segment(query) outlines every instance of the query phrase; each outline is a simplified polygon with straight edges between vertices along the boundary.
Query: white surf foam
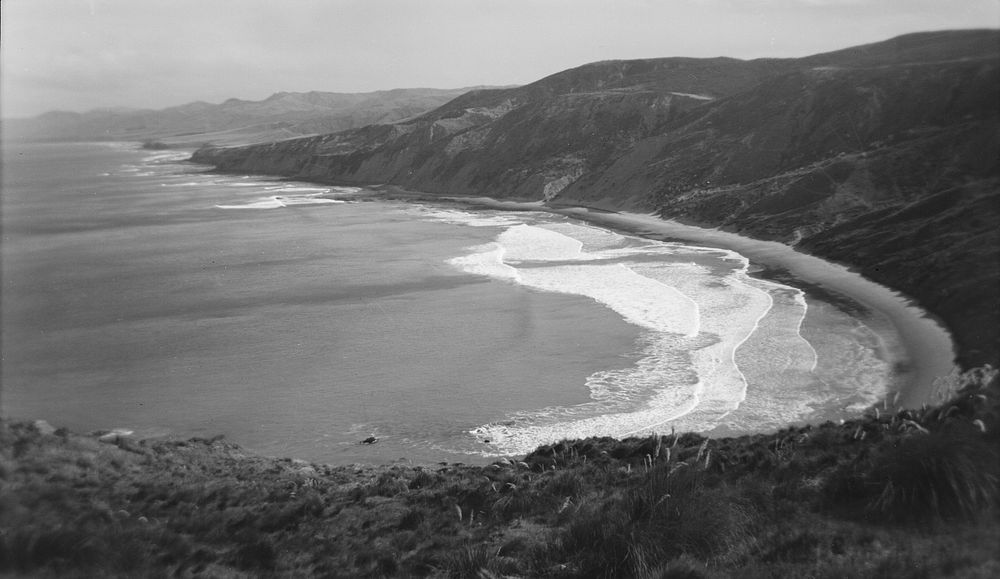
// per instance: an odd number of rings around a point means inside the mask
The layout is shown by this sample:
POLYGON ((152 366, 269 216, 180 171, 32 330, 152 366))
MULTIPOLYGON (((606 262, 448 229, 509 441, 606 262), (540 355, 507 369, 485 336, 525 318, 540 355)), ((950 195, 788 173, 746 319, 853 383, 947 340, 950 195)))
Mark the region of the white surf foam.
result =
POLYGON ((501 422, 483 425, 469 432, 482 442, 490 441, 485 454, 511 455, 530 452, 541 444, 550 443, 566 438, 583 438, 593 436, 625 437, 657 427, 690 413, 701 404, 702 383, 686 358, 688 349, 702 346, 707 338, 703 336, 693 339, 674 336, 671 340, 662 335, 651 339, 642 352, 646 355, 631 369, 600 373, 589 380, 606 380, 615 388, 595 401, 571 407, 558 407, 516 414, 501 422))
POLYGON ((342 204, 347 202, 339 199, 333 199, 321 197, 314 197, 310 196, 306 197, 289 196, 281 198, 287 206, 298 205, 311 205, 334 204, 342 204))
MULTIPOLYGON (((450 260, 451 264, 467 272, 515 282, 539 290, 587 296, 619 313, 625 320, 646 330, 633 367, 599 372, 586 379, 592 402, 571 407, 558 407, 518 413, 501 422, 485 425, 471 431, 479 440, 490 440, 490 453, 511 454, 527 452, 541 444, 568 437, 625 436, 661 430, 669 424, 701 432, 723 423, 748 397, 748 378, 739 365, 746 357, 778 366, 770 371, 795 376, 811 374, 817 362, 816 350, 800 333, 807 306, 801 291, 781 284, 750 278, 748 259, 730 250, 649 241, 574 223, 547 223, 532 225, 522 223, 506 228, 493 244, 471 248, 471 254, 450 260), (742 347, 754 356, 739 356, 742 347)), ((777 415, 808 412, 808 393, 769 407, 766 403, 752 416, 767 422, 777 415)))
POLYGON ((214 206, 221 209, 273 209, 299 205, 334 204, 344 203, 346 201, 319 197, 273 196, 245 204, 239 205, 226 204, 214 206))
POLYGON ((147 163, 174 163, 188 159, 191 156, 189 152, 179 151, 167 151, 151 154, 144 157, 143 161, 147 163))
POLYGON ((337 196, 352 196, 360 193, 365 190, 359 187, 337 186, 331 186, 330 189, 330 193, 337 196))
POLYGON ((803 327, 808 311, 808 305, 804 292, 795 288, 796 292, 794 297, 796 304, 801 307, 801 314, 796 325, 796 333, 801 341, 806 345, 809 351, 812 361, 810 365, 809 371, 814 372, 817 368, 819 358, 819 354, 812 344, 803 336, 803 327))
POLYGON ((520 276, 518 270, 504 263, 505 247, 498 243, 492 243, 469 248, 473 251, 469 255, 453 258, 448 263, 468 273, 487 276, 497 279, 520 282, 520 276))
POLYGON ((269 186, 264 188, 267 190, 294 193, 306 193, 323 194, 331 192, 329 188, 321 187, 309 187, 294 185, 280 185, 276 186, 269 186))
POLYGON ((583 295, 589 297, 619 313, 626 321, 650 330, 689 336, 697 335, 699 331, 699 311, 696 303, 675 288, 639 274, 621 263, 609 265, 568 265, 539 268, 519 268, 520 282, 525 285, 546 291, 583 295))
POLYGON ((509 214, 501 214, 493 215, 482 213, 472 213, 463 211, 416 206, 418 216, 454 224, 476 227, 501 227, 515 225, 522 222, 509 214))
MULTIPOLYGON (((698 370, 717 375, 715 356, 701 356, 702 363, 694 362, 692 354, 719 341, 708 334, 701 335, 701 308, 698 302, 670 282, 670 275, 657 279, 639 272, 635 264, 626 264, 625 236, 562 223, 558 227, 521 224, 507 228, 493 244, 473 248, 471 254, 448 261, 466 272, 512 281, 538 290, 586 296, 616 311, 623 319, 646 330, 634 367, 595 373, 586 380, 593 402, 573 407, 545 409, 523 413, 502 424, 485 425, 473 431, 478 437, 491 440, 491 447, 503 453, 524 452, 554 437, 611 435, 618 436, 683 415, 702 405, 705 387, 698 370), (574 236, 584 237, 591 252, 583 252, 584 242, 574 236), (554 229, 574 234, 570 237, 554 229)), ((692 264, 668 264, 678 279, 701 272, 699 267, 692 264)), ((646 246, 638 245, 636 253, 642 253, 646 246)), ((711 401, 722 395, 711 394, 711 401)), ((664 245, 662 251, 674 250, 664 245)))
POLYGON ((692 336, 699 332, 699 309, 696 303, 677 289, 654 279, 641 275, 622 263, 607 264, 597 263, 585 264, 515 267, 529 262, 600 261, 605 258, 598 253, 585 255, 580 241, 559 233, 538 227, 522 224, 509 228, 500 235, 496 244, 467 256, 450 260, 451 264, 471 273, 494 276, 500 279, 512 279, 523 285, 546 291, 587 296, 619 313, 626 321, 650 330, 692 336))
POLYGON ((558 260, 590 259, 582 251, 583 244, 578 240, 559 233, 538 227, 525 224, 521 224, 509 228, 498 237, 498 242, 505 247, 505 260, 512 262, 558 260))
POLYGON ((818 362, 818 353, 808 339, 804 337, 802 332, 805 319, 808 312, 808 304, 805 298, 805 294, 802 290, 771 281, 747 277, 747 279, 771 294, 779 304, 784 307, 776 309, 775 315, 782 315, 784 323, 779 325, 783 334, 784 349, 788 358, 784 363, 783 368, 795 366, 797 370, 805 372, 812 372, 816 370, 818 362))
POLYGON ((886 395, 891 372, 891 368, 878 357, 878 349, 879 336, 861 322, 854 320, 848 332, 833 337, 839 344, 833 349, 837 355, 821 362, 816 372, 829 376, 829 382, 837 387, 841 394, 850 394, 853 399, 845 408, 853 412, 863 410, 875 404, 886 395))
POLYGON ((798 333, 804 310, 797 298, 800 290, 767 281, 746 277, 744 282, 768 294, 774 306, 759 320, 755 332, 737 349, 735 359, 748 382, 748 394, 737 410, 721 423, 727 427, 758 430, 775 428, 804 419, 814 411, 809 404, 820 399, 823 393, 815 387, 812 367, 815 361, 813 347, 798 333))
POLYGON ((204 186, 212 183, 209 181, 205 182, 189 181, 190 182, 174 183, 161 183, 160 186, 165 187, 195 187, 204 186))
POLYGON ((216 205, 215 208, 226 209, 271 209, 285 207, 285 203, 278 198, 273 197, 266 200, 258 201, 240 205, 216 205))
POLYGON ((559 233, 577 240, 581 245, 583 251, 590 252, 600 252, 623 248, 629 245, 630 239, 635 242, 635 238, 630 238, 612 231, 586 225, 565 222, 545 224, 543 227, 548 230, 559 233))

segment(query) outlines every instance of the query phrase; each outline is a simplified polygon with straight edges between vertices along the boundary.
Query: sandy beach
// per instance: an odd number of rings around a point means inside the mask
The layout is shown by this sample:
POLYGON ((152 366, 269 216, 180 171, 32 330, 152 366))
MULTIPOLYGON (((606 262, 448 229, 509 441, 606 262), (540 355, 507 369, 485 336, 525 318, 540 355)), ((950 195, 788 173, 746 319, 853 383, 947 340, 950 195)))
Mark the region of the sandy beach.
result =
POLYGON ((897 380, 889 386, 888 398, 896 407, 911 408, 940 402, 942 385, 957 372, 953 339, 945 327, 906 296, 897 291, 869 280, 848 268, 796 250, 791 246, 779 242, 758 240, 733 233, 661 219, 653 215, 568 206, 562 207, 546 205, 542 202, 507 201, 484 197, 443 197, 407 191, 394 187, 386 187, 387 192, 405 197, 415 196, 511 211, 538 210, 564 215, 603 227, 642 237, 664 241, 675 241, 733 250, 743 255, 763 271, 756 274, 794 285, 827 301, 854 303, 884 316, 897 332, 904 351, 884 353, 896 366, 897 380))
POLYGON ((549 210, 600 225, 655 239, 677 240, 737 251, 759 266, 785 272, 792 278, 848 298, 867 308, 883 313, 896 329, 905 349, 905 360, 897 361, 904 376, 889 394, 893 398, 899 393, 896 403, 901 407, 912 407, 940 402, 938 390, 942 378, 952 375, 956 368, 954 346, 949 332, 910 299, 898 292, 869 280, 846 267, 797 251, 792 247, 778 242, 758 240, 715 229, 708 229, 666 220, 650 215, 630 213, 611 213, 580 208, 561 208, 549 210))

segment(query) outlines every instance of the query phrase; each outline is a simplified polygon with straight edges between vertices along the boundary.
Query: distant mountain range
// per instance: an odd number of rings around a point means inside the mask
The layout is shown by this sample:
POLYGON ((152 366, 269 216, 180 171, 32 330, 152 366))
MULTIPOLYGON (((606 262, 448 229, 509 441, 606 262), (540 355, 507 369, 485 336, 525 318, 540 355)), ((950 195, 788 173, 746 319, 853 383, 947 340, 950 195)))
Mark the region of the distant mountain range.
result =
POLYGON ((394 122, 413 117, 433 109, 472 89, 450 89, 415 88, 359 93, 309 92, 305 93, 279 92, 261 101, 230 99, 220 104, 212 104, 200 101, 160 110, 104 109, 83 113, 67 112, 49 112, 32 118, 3 120, 4 138, 17 139, 71 141, 88 140, 157 141, 170 146, 198 146, 208 143, 226 145, 274 141, 299 136, 335 132, 367 125, 394 122))
POLYGON ((331 183, 387 183, 430 193, 538 199, 552 203, 645 211, 795 244, 809 252, 858 267, 869 278, 902 290, 945 319, 955 335, 963 364, 1000 361, 1000 299, 1000 63, 1000 30, 969 30, 912 34, 877 43, 804 58, 751 60, 674 58, 600 62, 561 72, 522 87, 471 91, 417 118, 271 144, 200 150, 193 159, 226 171, 272 174, 331 183))

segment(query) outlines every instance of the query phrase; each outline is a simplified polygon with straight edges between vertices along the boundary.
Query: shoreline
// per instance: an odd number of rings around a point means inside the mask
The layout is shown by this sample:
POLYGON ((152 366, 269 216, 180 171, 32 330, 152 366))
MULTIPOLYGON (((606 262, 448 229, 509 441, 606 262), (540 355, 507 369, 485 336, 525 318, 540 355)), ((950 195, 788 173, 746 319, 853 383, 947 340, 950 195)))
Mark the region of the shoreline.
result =
POLYGON ((807 292, 816 292, 806 286, 817 286, 821 293, 829 293, 838 298, 848 300, 884 315, 895 330, 905 354, 905 373, 896 384, 889 384, 887 400, 900 396, 894 405, 906 408, 916 408, 922 405, 940 402, 939 381, 956 372, 954 343, 949 331, 909 298, 897 291, 867 279, 847 267, 796 251, 793 247, 779 242, 758 240, 733 233, 683 224, 648 215, 629 213, 595 213, 585 208, 560 208, 552 211, 598 225, 607 226, 644 237, 661 240, 665 237, 733 250, 766 269, 755 275, 786 282, 807 292))
POLYGON ((798 251, 792 246, 776 241, 764 241, 725 231, 667 220, 648 214, 591 208, 582 206, 552 206, 540 201, 508 201, 479 196, 471 197, 438 195, 409 191, 390 184, 372 188, 388 196, 435 201, 448 201, 470 206, 509 211, 542 211, 565 216, 617 231, 659 241, 675 240, 736 251, 762 269, 749 274, 797 287, 843 309, 846 304, 880 313, 893 328, 903 350, 904 360, 893 359, 900 353, 884 351, 891 358, 886 362, 893 365, 894 379, 888 386, 883 405, 901 408, 918 408, 924 404, 934 405, 940 402, 947 379, 958 372, 954 340, 943 323, 918 306, 915 301, 898 291, 869 280, 849 267, 798 251))

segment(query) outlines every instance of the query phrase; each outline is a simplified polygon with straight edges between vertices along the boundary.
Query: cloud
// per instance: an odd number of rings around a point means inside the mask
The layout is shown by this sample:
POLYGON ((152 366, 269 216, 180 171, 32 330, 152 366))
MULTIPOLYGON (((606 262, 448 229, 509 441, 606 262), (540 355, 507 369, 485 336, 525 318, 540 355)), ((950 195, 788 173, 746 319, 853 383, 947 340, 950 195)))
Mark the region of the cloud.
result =
POLYGON ((229 97, 262 98, 279 90, 327 90, 351 92, 410 86, 450 87, 528 82, 563 69, 597 60, 668 56, 730 56, 747 58, 797 56, 880 40, 898 34, 925 29, 969 27, 1000 24, 1000 5, 994 0, 957 0, 947 3, 913 0, 696 0, 665 2, 650 0, 284 0, 2 0, 2 60, 3 115, 36 114, 48 108, 79 110, 92 106, 170 106, 193 100, 222 100, 229 97))

